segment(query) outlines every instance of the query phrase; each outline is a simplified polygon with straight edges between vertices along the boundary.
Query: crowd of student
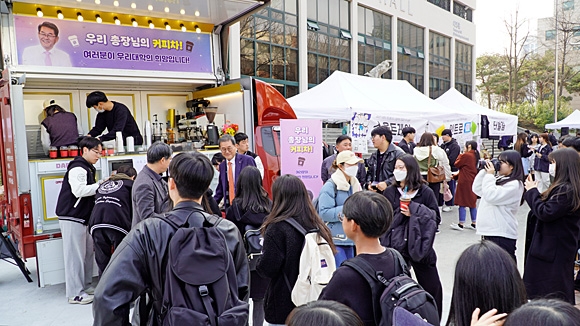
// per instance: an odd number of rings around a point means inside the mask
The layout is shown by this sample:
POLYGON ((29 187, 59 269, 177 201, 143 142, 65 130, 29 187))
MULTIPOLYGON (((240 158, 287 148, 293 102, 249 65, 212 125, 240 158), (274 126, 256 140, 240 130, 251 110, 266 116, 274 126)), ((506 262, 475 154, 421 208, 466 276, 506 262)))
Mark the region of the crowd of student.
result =
MULTIPOLYGON (((213 326, 224 316, 230 325, 246 325, 248 298, 253 302, 253 325, 262 325, 265 320, 272 325, 378 325, 377 298, 364 276, 343 261, 363 261, 387 280, 399 275, 396 256, 388 247, 398 251, 434 304, 441 321, 443 290, 437 268, 437 254, 432 246, 441 221, 441 212, 458 205, 459 222, 450 227, 459 230, 466 228, 466 211, 469 207, 472 226, 483 240, 465 249, 457 263, 448 325, 522 325, 525 317, 529 325, 543 325, 545 321, 564 318, 569 326, 578 324, 578 311, 569 309, 574 302, 574 262, 580 234, 580 156, 575 149, 579 141, 564 139, 562 148, 552 151, 542 134, 539 147, 518 137, 515 150, 502 151, 497 160, 480 160, 477 142, 467 141, 462 152, 450 130, 443 130, 441 147, 436 134, 423 133, 415 146, 415 129, 404 128, 404 141, 395 146, 390 128, 381 125, 370 132, 375 150, 366 162, 351 152, 351 138, 342 135, 336 142, 337 153, 324 160, 321 169, 324 185, 314 202, 299 177, 282 175, 273 182, 271 200, 262 186, 263 171, 259 157, 248 151, 246 135, 224 136, 218 141, 222 157, 217 156, 211 161, 200 153, 173 154, 168 144, 156 143, 147 151, 147 165, 139 173, 128 167, 119 168, 116 175, 97 183, 94 166, 103 146, 97 138, 85 137, 78 143, 82 154, 69 164, 57 206, 65 255, 66 294, 70 303, 93 303, 94 325, 125 325, 130 323, 130 307, 134 304, 133 323, 160 325, 202 319, 213 326), (291 294, 302 270, 305 236, 299 228, 315 233, 333 249, 334 260, 321 262, 322 268, 331 263, 338 267, 317 300, 297 307, 291 294), (199 302, 192 300, 187 308, 207 314, 191 314, 172 301, 177 290, 189 295, 192 288, 173 286, 173 275, 185 284, 215 284, 223 273, 230 288, 199 288, 199 302), (525 201, 530 206, 526 234, 523 280, 516 267, 517 211, 525 201), (261 252, 248 256, 247 235, 262 233, 261 252), (100 279, 96 289, 89 288, 94 243, 100 279), (189 257, 185 244, 194 243, 198 251, 193 258, 200 266, 189 266, 175 257, 189 257), (535 180, 525 164, 532 156, 534 172, 542 173, 544 159, 547 163, 548 182, 538 173, 535 180), (201 275, 202 283, 189 279, 187 273, 201 275), (209 188, 218 170, 215 194, 209 188), (191 228, 218 230, 194 233, 191 228), (214 254, 222 247, 226 256, 214 254), (228 299, 216 300, 217 292, 228 299), (218 204, 223 202, 225 220, 218 204), (168 170, 168 181, 160 176, 168 170)), ((401 313, 398 318, 415 318, 401 313)))

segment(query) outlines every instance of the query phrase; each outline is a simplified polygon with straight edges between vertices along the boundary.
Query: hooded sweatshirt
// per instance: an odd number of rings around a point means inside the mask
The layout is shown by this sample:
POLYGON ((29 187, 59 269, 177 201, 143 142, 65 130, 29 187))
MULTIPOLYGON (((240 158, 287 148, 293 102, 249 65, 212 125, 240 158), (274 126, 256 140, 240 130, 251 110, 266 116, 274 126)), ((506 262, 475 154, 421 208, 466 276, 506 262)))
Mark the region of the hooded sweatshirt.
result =
MULTIPOLYGON (((431 165, 433 165, 433 159, 437 160, 439 166, 443 166, 445 173, 446 179, 450 180, 452 176, 448 157, 444 150, 437 146, 422 146, 420 147, 418 146, 414 148, 414 157, 419 161, 423 161, 424 159, 426 163, 429 156, 429 148, 432 147, 432 160, 431 165)), ((422 175, 427 175, 427 170, 422 169, 421 172, 422 175)))

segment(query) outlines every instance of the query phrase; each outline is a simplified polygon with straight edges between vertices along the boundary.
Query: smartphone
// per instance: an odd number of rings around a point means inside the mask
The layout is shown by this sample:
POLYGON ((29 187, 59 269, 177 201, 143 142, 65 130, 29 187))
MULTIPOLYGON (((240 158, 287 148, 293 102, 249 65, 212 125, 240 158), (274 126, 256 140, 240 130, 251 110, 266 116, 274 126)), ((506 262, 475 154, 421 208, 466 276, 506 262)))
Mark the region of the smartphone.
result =
POLYGON ((530 173, 531 178, 533 181, 537 181, 535 179, 535 174, 534 173, 530 173))

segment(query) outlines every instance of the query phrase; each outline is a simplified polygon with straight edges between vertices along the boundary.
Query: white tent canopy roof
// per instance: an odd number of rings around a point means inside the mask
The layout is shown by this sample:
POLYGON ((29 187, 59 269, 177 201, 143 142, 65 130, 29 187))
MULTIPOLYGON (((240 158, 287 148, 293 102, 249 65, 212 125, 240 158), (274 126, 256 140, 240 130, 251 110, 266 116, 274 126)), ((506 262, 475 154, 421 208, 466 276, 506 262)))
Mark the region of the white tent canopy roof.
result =
POLYGON ((564 127, 572 128, 576 128, 576 129, 580 128, 580 110, 576 110, 573 112, 567 117, 559 122, 547 124, 545 126, 546 129, 560 129, 564 127))
POLYGON ((435 100, 435 101, 443 105, 452 109, 461 111, 465 113, 473 113, 487 116, 490 123, 490 135, 516 135, 517 131, 518 117, 516 116, 493 110, 484 107, 469 99, 454 88, 452 88, 435 100), (503 132, 497 130, 493 132, 493 122, 497 121, 502 122, 507 126, 503 132))
POLYGON ((378 115, 406 115, 413 114, 426 118, 434 116, 461 114, 468 114, 470 113, 446 107, 432 100, 418 91, 406 81, 371 78, 338 71, 334 71, 325 81, 311 89, 288 99, 289 103, 298 117, 304 119, 320 119, 326 121, 340 121, 351 120, 353 112, 363 112, 378 115))

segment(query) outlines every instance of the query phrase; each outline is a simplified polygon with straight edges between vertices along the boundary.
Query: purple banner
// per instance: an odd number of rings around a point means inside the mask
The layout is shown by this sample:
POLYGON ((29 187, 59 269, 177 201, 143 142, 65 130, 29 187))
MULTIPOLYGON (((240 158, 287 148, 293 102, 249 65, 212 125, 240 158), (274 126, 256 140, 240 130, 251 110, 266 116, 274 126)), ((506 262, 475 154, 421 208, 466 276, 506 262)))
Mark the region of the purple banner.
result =
POLYGON ((46 66, 62 66, 67 67, 167 71, 206 73, 212 73, 211 43, 209 34, 173 31, 107 24, 103 24, 15 15, 15 27, 19 65, 46 66))
POLYGON ((308 190, 312 192, 313 198, 317 197, 323 183, 320 177, 322 160, 322 124, 320 120, 302 119, 280 119, 281 135, 280 139, 281 153, 281 173, 294 175, 301 179, 308 190))

